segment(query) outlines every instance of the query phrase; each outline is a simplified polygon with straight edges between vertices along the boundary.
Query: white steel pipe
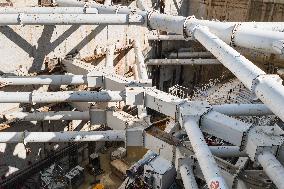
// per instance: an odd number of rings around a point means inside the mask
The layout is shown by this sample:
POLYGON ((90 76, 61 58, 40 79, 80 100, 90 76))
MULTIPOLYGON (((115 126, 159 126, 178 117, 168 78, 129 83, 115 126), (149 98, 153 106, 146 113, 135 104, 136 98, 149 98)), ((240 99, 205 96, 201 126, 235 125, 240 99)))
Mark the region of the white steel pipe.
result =
POLYGON ((97 14, 98 12, 99 11, 95 8, 81 7, 0 7, 0 14, 18 14, 22 13, 29 14, 85 14, 97 14))
POLYGON ((221 63, 216 59, 150 59, 145 63, 148 65, 157 65, 155 66, 162 65, 209 65, 214 64, 212 65, 219 64, 221 63))
POLYGON ((179 169, 183 183, 185 189, 198 189, 198 186, 195 179, 192 168, 191 166, 185 163, 183 163, 180 167, 179 169))
POLYGON ((87 84, 87 76, 85 75, 42 75, 38 76, 14 76, 4 77, 0 77, 0 84, 3 85, 74 85, 87 84))
POLYGON ((141 46, 138 40, 134 40, 133 44, 136 60, 138 75, 140 79, 145 81, 148 80, 148 76, 147 71, 144 60, 144 55, 143 57, 141 46))
POLYGON ((8 120, 14 120, 14 119, 22 121, 33 121, 60 120, 90 120, 90 115, 88 111, 82 111, 84 112, 76 111, 56 111, 58 112, 52 111, 48 111, 50 112, 36 112, 32 113, 24 112, 16 112, 5 114, 4 113, 4 118, 8 120))
POLYGON ((269 115, 273 115, 273 113, 266 105, 262 104, 224 104, 220 105, 212 105, 213 110, 218 112, 224 114, 232 116, 260 116, 269 115))
POLYGON ((209 146, 209 148, 211 152, 214 156, 227 158, 232 157, 245 157, 249 156, 243 151, 240 151, 240 148, 237 146, 209 146))
POLYGON ((0 25, 72 25, 76 24, 85 25, 92 25, 105 24, 112 25, 139 24, 143 24, 144 20, 142 16, 138 15, 118 14, 95 15, 91 14, 26 14, 7 14, 0 17, 0 25))
POLYGON ((107 131, 76 131, 54 132, 4 132, 0 132, 0 143, 31 143, 38 142, 36 143, 45 142, 77 142, 98 141, 124 141, 125 139, 126 132, 122 130, 111 130, 107 131))
MULTIPOLYGON (((181 40, 181 41, 185 40, 185 38, 183 35, 157 35, 159 34, 155 35, 151 34, 147 36, 148 40, 152 41, 156 40, 161 41, 168 41, 177 40, 181 40)), ((187 37, 186 39, 189 40, 187 37)))
POLYGON ((276 115, 282 120, 284 120, 284 111, 282 107, 284 107, 284 87, 281 83, 282 80, 278 77, 278 78, 273 77, 268 75, 250 61, 240 54, 235 50, 209 31, 208 28, 201 26, 195 26, 188 28, 195 38, 206 48, 226 67, 249 89, 253 91, 260 100, 276 115))
POLYGON ((221 175, 220 171, 214 158, 208 146, 205 141, 204 137, 196 121, 192 118, 185 118, 183 125, 189 138, 192 147, 199 164, 200 167, 204 176, 206 182, 208 186, 210 186, 218 182, 220 187, 218 187, 223 189, 228 188, 228 187, 221 175))
POLYGON ((265 172, 268 176, 273 182, 277 187, 279 189, 284 189, 284 169, 282 165, 271 152, 266 151, 261 154, 259 154, 257 158, 259 162, 263 168, 265 172))
POLYGON ((119 91, 102 91, 98 92, 90 91, 65 91, 63 92, 0 92, 0 103, 48 103, 69 102, 110 102, 123 101, 124 97, 122 93, 119 91))

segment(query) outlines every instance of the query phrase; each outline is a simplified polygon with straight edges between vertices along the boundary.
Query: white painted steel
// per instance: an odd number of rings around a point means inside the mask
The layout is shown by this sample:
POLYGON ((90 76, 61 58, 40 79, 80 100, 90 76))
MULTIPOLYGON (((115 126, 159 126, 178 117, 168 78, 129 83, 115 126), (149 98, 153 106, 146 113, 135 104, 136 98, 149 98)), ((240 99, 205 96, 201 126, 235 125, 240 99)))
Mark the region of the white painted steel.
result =
POLYGON ((121 101, 124 99, 123 94, 119 91, 103 91, 99 92, 89 91, 65 91, 63 92, 0 92, 0 103, 46 103, 67 102, 110 102, 121 101))
POLYGON ((151 66, 157 65, 155 66, 162 65, 202 65, 221 64, 217 59, 149 59, 146 63, 146 65, 153 65, 151 66))
POLYGON ((277 75, 261 75, 263 76, 259 76, 256 80, 256 85, 254 89, 254 91, 256 95, 270 110, 282 120, 284 120, 284 87, 282 84, 282 79, 277 75))
POLYGON ((140 24, 144 24, 144 18, 139 15, 117 14, 109 14, 99 15, 101 14, 96 15, 90 14, 8 14, 4 15, 0 17, 0 25, 71 25, 75 24, 86 25, 91 25, 106 24, 111 25, 140 24))
POLYGON ((191 28, 189 28, 192 32, 195 38, 208 50, 226 67, 249 89, 255 92, 256 96, 276 115, 284 121, 284 110, 280 107, 284 107, 284 87, 281 83, 282 80, 273 76, 266 75, 266 73, 256 66, 250 61, 240 54, 235 50, 209 31, 208 28, 201 26, 194 26, 191 28))
POLYGON ((142 50, 140 44, 138 40, 134 40, 133 44, 136 60, 138 75, 140 79, 145 81, 148 80, 148 76, 147 71, 144 60, 144 55, 143 57, 142 50))
POLYGON ((183 183, 185 189, 198 189, 198 186, 195 179, 192 168, 191 166, 185 163, 183 163, 180 167, 179 169, 180 171, 181 176, 183 183))
POLYGON ((53 112, 55 111, 51 111, 47 112, 36 112, 32 113, 24 112, 16 112, 5 114, 4 113, 4 117, 8 120, 14 120, 14 119, 22 121, 35 121, 54 120, 90 120, 90 115, 89 111, 79 112, 81 111, 61 111, 53 112))
POLYGON ((258 160, 265 172, 268 176, 273 182, 277 187, 279 189, 284 189, 284 169, 282 165, 271 152, 266 151, 259 155, 258 156, 258 160))
POLYGON ((255 78, 262 74, 266 73, 263 71, 235 50, 220 39, 215 35, 211 33, 207 27, 199 26, 194 26, 190 28, 188 28, 190 32, 191 30, 193 35, 208 51, 209 51, 226 67, 249 89, 252 89, 253 81, 255 78))
MULTIPOLYGON (((164 41, 180 40, 182 41, 186 39, 185 38, 183 35, 149 35, 147 36, 148 40, 153 41, 153 40, 164 41)), ((187 40, 189 40, 188 37, 187 40)))
POLYGON ((4 77, 0 77, 0 84, 3 85, 72 85, 87 84, 87 76, 83 75, 42 75, 38 76, 14 76, 4 77))
POLYGON ((53 132, 0 132, 0 143, 23 143, 44 142, 76 142, 97 141, 124 141, 125 139, 125 131, 115 130, 110 130, 108 131, 75 131, 53 132))
POLYGON ((22 13, 29 14, 85 14, 97 14, 98 12, 99 11, 95 8, 81 7, 0 7, 0 14, 18 14, 22 13))
POLYGON ((240 148, 237 146, 209 146, 209 148, 211 152, 214 156, 227 158, 234 157, 245 157, 249 156, 243 151, 240 151, 240 148))
POLYGON ((189 138, 192 147, 201 169, 207 184, 209 187, 213 184, 217 182, 219 182, 219 188, 222 189, 228 188, 228 187, 221 175, 220 171, 212 154, 208 146, 205 141, 204 137, 197 123, 194 119, 190 118, 185 118, 183 125, 189 138))
POLYGON ((258 116, 269 115, 273 115, 273 113, 266 105, 262 104, 224 104, 220 105, 212 105, 214 111, 216 111, 220 113, 232 116, 258 116))

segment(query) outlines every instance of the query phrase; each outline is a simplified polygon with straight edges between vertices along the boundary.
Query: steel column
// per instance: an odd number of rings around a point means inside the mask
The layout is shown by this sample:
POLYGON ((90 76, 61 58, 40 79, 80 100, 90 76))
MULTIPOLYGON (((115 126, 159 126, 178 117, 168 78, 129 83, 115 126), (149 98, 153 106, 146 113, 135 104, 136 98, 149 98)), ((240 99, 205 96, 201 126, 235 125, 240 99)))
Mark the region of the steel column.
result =
POLYGON ((44 142, 77 142, 98 141, 125 141, 125 131, 115 130, 111 130, 107 131, 75 131, 53 132, 0 132, 0 143, 23 143, 44 142))
POLYGON ((89 91, 65 91, 63 92, 0 92, 0 103, 47 103, 68 102, 110 102, 123 101, 124 97, 124 95, 119 91, 103 91, 99 92, 89 91))
POLYGON ((204 137, 197 123, 194 119, 190 118, 185 118, 183 125, 189 138, 192 147, 201 169, 207 184, 210 188, 213 184, 218 182, 219 183, 219 187, 223 189, 228 188, 227 185, 222 177, 218 167, 214 158, 209 148, 204 139, 204 137))
POLYGON ((271 152, 266 151, 261 154, 259 154, 257 159, 262 166, 265 172, 268 176, 273 182, 277 187, 279 189, 284 189, 284 169, 282 165, 275 157, 271 152))

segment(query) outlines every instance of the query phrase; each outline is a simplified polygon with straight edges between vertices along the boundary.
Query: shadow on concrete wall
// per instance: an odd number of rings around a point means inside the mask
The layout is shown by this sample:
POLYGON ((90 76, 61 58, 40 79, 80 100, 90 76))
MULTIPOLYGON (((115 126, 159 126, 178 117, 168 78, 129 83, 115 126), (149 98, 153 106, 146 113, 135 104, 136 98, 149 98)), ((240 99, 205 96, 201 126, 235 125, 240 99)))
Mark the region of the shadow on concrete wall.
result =
MULTIPOLYGON (((42 67, 46 56, 53 51, 63 42, 69 37, 78 29, 79 29, 80 25, 73 25, 69 28, 61 35, 55 40, 51 43, 51 38, 56 27, 57 26, 51 26, 45 25, 43 31, 41 35, 37 42, 37 47, 31 44, 25 39, 16 32, 9 26, 4 26, 0 27, 0 32, 19 47, 26 52, 29 56, 34 58, 32 65, 29 70, 29 72, 34 72, 40 70, 42 67)), ((65 54, 75 54, 79 52, 97 35, 107 26, 101 25, 94 29, 91 33, 84 38, 70 51, 65 54)))

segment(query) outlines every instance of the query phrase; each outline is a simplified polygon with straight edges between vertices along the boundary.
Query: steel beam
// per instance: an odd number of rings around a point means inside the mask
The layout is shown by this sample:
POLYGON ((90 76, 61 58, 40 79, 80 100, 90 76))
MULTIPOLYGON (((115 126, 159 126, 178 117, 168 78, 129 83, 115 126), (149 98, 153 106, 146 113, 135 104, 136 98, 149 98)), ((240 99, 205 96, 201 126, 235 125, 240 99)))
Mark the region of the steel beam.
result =
POLYGON ((158 65, 162 66, 163 65, 209 65, 222 64, 216 59, 149 59, 146 63, 146 65, 158 66, 158 65))
POLYGON ((214 156, 226 158, 235 157, 245 157, 249 156, 243 151, 240 151, 240 148, 237 146, 209 146, 209 148, 211 152, 214 156))
POLYGON ((284 189, 284 169, 282 165, 275 157, 271 152, 266 151, 259 155, 258 156, 258 160, 259 162, 262 166, 265 172, 268 176, 273 182, 277 187, 279 189, 284 189))
POLYGON ((25 143, 44 142, 77 142, 98 141, 125 141, 125 131, 115 130, 110 130, 108 131, 75 131, 53 132, 26 132, 28 131, 22 132, 0 132, 0 143, 22 143, 27 144, 25 143))
POLYGON ((183 163, 179 168, 181 176, 183 183, 185 189, 198 189, 198 185, 197 184, 193 173, 192 166, 189 165, 185 163, 183 163))
POLYGON ((18 76, 0 77, 0 84, 3 85, 13 85, 11 86, 18 85, 74 85, 87 84, 88 82, 87 76, 85 75, 41 75, 39 76, 18 76))
POLYGON ((263 104, 224 104, 220 105, 212 105, 213 110, 226 115, 233 116, 260 116, 269 115, 273 115, 273 112, 263 104))
POLYGON ((81 7, 0 7, 0 14, 18 14, 22 13, 27 14, 85 14, 97 14, 98 12, 99 11, 95 8, 81 7))
POLYGON ((214 158, 209 148, 206 143, 203 135, 195 119, 189 118, 185 118, 183 125, 189 138, 190 142, 203 174, 207 184, 210 188, 215 183, 219 183, 219 187, 223 189, 228 188, 228 187, 221 175, 220 171, 214 158))
POLYGON ((138 25, 144 23, 144 18, 140 15, 117 14, 113 14, 99 15, 94 16, 93 14, 3 14, 0 18, 0 25, 4 26, 7 25, 72 25, 76 24, 83 25, 97 25, 101 24, 116 25, 126 25, 131 24, 138 25))
POLYGON ((123 93, 119 91, 103 91, 99 92, 89 91, 65 91, 63 92, 0 92, 0 103, 48 103, 69 102, 110 102, 123 101, 124 97, 123 93))
POLYGON ((82 111, 84 112, 76 111, 51 111, 47 112, 36 112, 32 113, 24 112, 15 112, 2 115, 8 120, 12 120, 29 121, 43 121, 50 120, 48 121, 55 120, 90 120, 90 115, 89 111, 82 111))
POLYGON ((240 121, 231 117, 225 115, 214 111, 210 111, 210 112, 201 117, 200 123, 201 125, 201 130, 204 132, 217 137, 237 146, 241 146, 242 142, 242 140, 246 132, 251 128, 252 124, 248 124, 240 121))

